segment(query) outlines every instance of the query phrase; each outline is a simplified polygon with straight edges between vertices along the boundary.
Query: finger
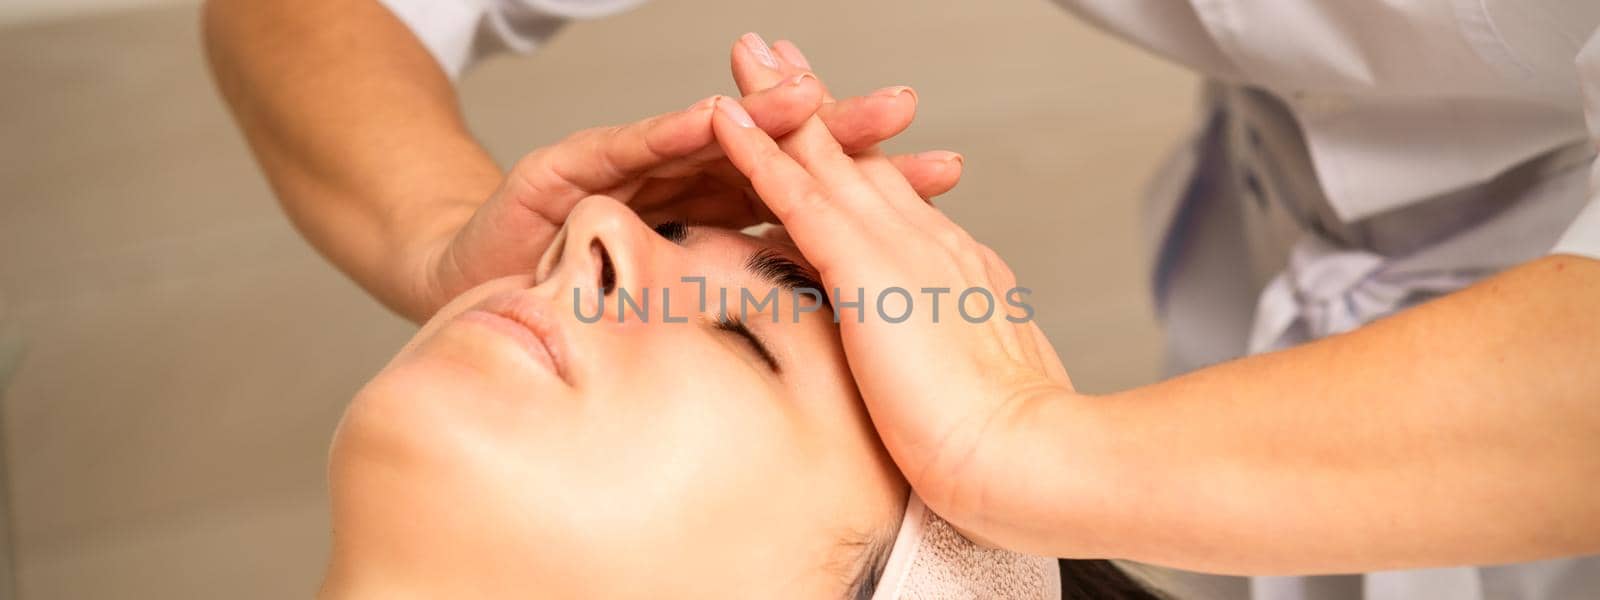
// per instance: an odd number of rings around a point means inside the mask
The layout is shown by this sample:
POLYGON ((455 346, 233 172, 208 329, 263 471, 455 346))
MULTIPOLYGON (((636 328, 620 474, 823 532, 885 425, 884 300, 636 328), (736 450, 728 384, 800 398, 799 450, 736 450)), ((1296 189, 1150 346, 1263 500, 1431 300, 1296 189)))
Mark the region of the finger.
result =
MULTIPOLYGON (((916 100, 914 91, 904 85, 879 89, 870 95, 838 100, 824 88, 823 103, 817 113, 848 153, 870 151, 878 144, 898 134, 910 125, 915 116, 916 100)), ((772 50, 783 64, 802 71, 812 71, 811 64, 797 46, 788 40, 780 40, 772 44, 772 50)))
POLYGON ((513 167, 511 175, 522 178, 543 200, 549 194, 607 189, 621 184, 643 171, 689 155, 707 146, 713 141, 709 129, 711 102, 708 98, 683 111, 661 115, 623 126, 591 129, 574 134, 552 146, 542 148, 526 156, 513 167))
MULTIPOLYGON (((786 77, 798 76, 809 72, 809 68, 778 59, 774 52, 757 33, 745 33, 735 42, 730 59, 734 79, 741 91, 748 94, 755 90, 765 89, 786 77)), ((780 141, 780 146, 793 154, 809 169, 820 165, 812 162, 820 158, 831 159, 836 152, 832 148, 838 145, 827 125, 812 118, 795 130, 792 135, 780 141), (808 153, 795 153, 796 147, 814 150, 808 153)), ((833 160, 828 171, 831 175, 844 173, 843 160, 833 160)), ((832 99, 824 86, 821 91, 824 104, 832 99)), ((858 123, 849 123, 856 130, 867 129, 858 123)))
MULTIPOLYGON (((779 60, 773 51, 759 35, 753 32, 742 35, 735 43, 731 53, 734 65, 733 73, 735 82, 742 94, 749 94, 769 88, 788 78, 810 71, 810 68, 802 68, 779 60)), ((824 99, 831 99, 823 88, 824 99)))
MULTIPOLYGON (((682 111, 660 115, 622 126, 590 129, 573 135, 555 145, 533 152, 513 167, 512 173, 532 188, 533 199, 541 203, 554 201, 559 197, 579 197, 616 187, 651 171, 669 169, 676 163, 714 160, 721 155, 710 129, 711 98, 707 98, 682 111)), ((821 85, 812 77, 798 77, 752 95, 742 100, 762 115, 758 125, 776 135, 786 134, 806 122, 818 107, 822 92, 821 85)))
POLYGON ((792 235, 802 251, 824 276, 838 266, 847 263, 843 258, 849 256, 866 237, 860 224, 891 218, 892 210, 884 203, 849 203, 832 201, 829 189, 788 154, 769 136, 754 126, 750 118, 733 101, 719 101, 713 119, 713 128, 730 161, 749 179, 760 198, 792 235))
MULTIPOLYGON (((784 136, 807 122, 819 106, 822 87, 813 74, 803 73, 773 87, 738 99, 757 125, 774 137, 784 136)), ((709 140, 715 137, 710 134, 708 118, 706 132, 708 143, 702 148, 676 160, 665 162, 650 169, 641 175, 656 177, 683 177, 701 172, 706 168, 720 163, 723 156, 721 148, 709 140)))
POLYGON ((930 205, 917 194, 903 175, 884 155, 875 154, 856 158, 856 163, 858 168, 872 186, 876 189, 886 202, 894 206, 904 214, 909 210, 924 211, 933 211, 930 205))
MULTIPOLYGON (((850 98, 837 102, 823 87, 823 103, 817 113, 839 144, 850 154, 875 152, 876 145, 903 131, 914 120, 916 104, 915 92, 904 85, 881 89, 866 96, 850 98)), ((734 49, 734 76, 741 89, 747 92, 770 85, 773 79, 811 71, 811 64, 792 42, 781 40, 769 47, 758 35, 751 33, 741 37, 734 49)))
POLYGON ((773 50, 783 62, 804 70, 811 70, 812 68, 809 61, 796 45, 788 40, 780 40, 771 45, 773 50))
MULTIPOLYGON (((918 198, 926 198, 949 192, 958 180, 962 166, 960 155, 942 150, 932 150, 919 155, 903 155, 887 158, 894 167, 890 171, 899 171, 909 182, 918 198)), ((771 213, 757 196, 748 179, 732 163, 721 160, 704 168, 704 174, 728 189, 739 189, 746 194, 747 206, 758 222, 778 222, 778 218, 771 213)), ((683 195, 677 195, 682 186, 672 189, 652 183, 641 193, 657 199, 655 203, 661 203, 661 198, 676 200, 683 195)), ((635 200, 639 206, 646 206, 645 200, 635 200)))
MULTIPOLYGON (((739 100, 758 126, 773 136, 783 136, 793 131, 809 120, 820 106, 822 92, 821 85, 812 74, 802 73, 775 86, 744 96, 739 100)), ((706 127, 694 141, 701 146, 686 155, 650 168, 646 174, 654 176, 669 177, 683 176, 696 172, 705 165, 713 163, 722 158, 721 148, 713 143, 715 137, 710 133, 708 115, 704 120, 706 127)), ((690 108, 697 111, 704 105, 709 108, 710 98, 690 108)))
MULTIPOLYGON (((696 204, 695 208, 685 208, 686 214, 677 218, 701 224, 737 227, 755 223, 777 221, 756 195, 747 178, 722 156, 720 147, 716 147, 718 161, 691 166, 695 170, 717 182, 717 186, 706 186, 703 179, 681 177, 691 165, 681 165, 657 179, 650 179, 631 197, 630 204, 642 214, 671 214, 679 203, 690 202, 696 204), (717 212, 714 207, 700 207, 703 196, 729 201, 721 210, 729 215, 712 219, 705 218, 706 213, 717 212), (725 193, 730 189, 742 192, 732 195, 725 193), (686 189, 692 183, 699 185, 694 189, 686 189)), ((929 151, 917 154, 889 157, 890 162, 901 172, 919 196, 926 199, 946 193, 959 182, 963 158, 957 153, 945 151, 929 151)))
MULTIPOLYGON (((682 179, 651 180, 634 198, 633 204, 641 212, 660 209, 669 214, 678 203, 689 202, 700 205, 699 196, 714 196, 728 204, 684 210, 700 215, 720 210, 728 215, 713 220, 704 216, 684 216, 679 218, 702 224, 738 228, 760 223, 777 223, 778 219, 760 199, 746 177, 728 161, 722 160, 705 168, 705 175, 717 182, 717 186, 705 186, 704 193, 694 190, 686 190, 682 179), (738 190, 738 194, 728 195, 727 190, 738 190)), ((894 157, 908 164, 907 168, 917 180, 911 182, 920 197, 929 198, 945 193, 954 186, 958 167, 942 167, 949 162, 935 159, 918 160, 906 157, 894 157)))
MULTIPOLYGON (((878 90, 868 95, 837 100, 823 88, 823 103, 816 113, 847 154, 872 152, 878 144, 904 131, 914 119, 917 102, 914 91, 904 86, 894 86, 878 90)), ((785 39, 772 44, 771 51, 777 55, 782 73, 811 71, 810 64, 794 44, 785 39)), ((745 40, 751 52, 760 42, 758 37, 745 40)), ((755 80, 759 72, 745 73, 745 79, 755 80)))
POLYGON ((906 179, 921 198, 928 199, 947 193, 958 184, 963 171, 964 159, 960 154, 946 151, 928 151, 912 155, 898 155, 889 157, 889 161, 906 179))
POLYGON ((783 136, 799 128, 822 106, 825 89, 813 74, 802 72, 787 78, 768 88, 746 95, 738 101, 752 117, 757 126, 773 136, 783 136))
POLYGON ((754 126, 753 119, 731 100, 722 100, 715 103, 716 109, 713 119, 713 129, 729 161, 750 180, 753 187, 780 219, 799 213, 801 208, 810 209, 823 193, 822 186, 811 174, 781 149, 773 139, 754 126))
MULTIPOLYGON (((865 189, 868 184, 855 167, 854 162, 842 149, 826 126, 818 119, 812 118, 789 135, 784 137, 780 147, 792 156, 810 173, 831 189, 847 188, 857 190, 865 189)), ((781 67, 775 68, 768 65, 776 64, 775 59, 757 35, 745 34, 735 45, 731 58, 732 67, 736 79, 761 83, 776 75, 781 67)))
POLYGON ((834 102, 824 97, 824 102, 817 110, 817 115, 827 126, 829 131, 846 151, 852 153, 868 150, 902 132, 910 125, 915 116, 917 101, 914 90, 905 86, 891 86, 876 91, 868 95, 848 98, 834 102))
POLYGON ((903 174, 888 157, 874 155, 857 158, 858 167, 870 183, 879 191, 885 202, 891 205, 909 223, 919 231, 933 231, 954 226, 945 215, 930 205, 913 187, 903 174))

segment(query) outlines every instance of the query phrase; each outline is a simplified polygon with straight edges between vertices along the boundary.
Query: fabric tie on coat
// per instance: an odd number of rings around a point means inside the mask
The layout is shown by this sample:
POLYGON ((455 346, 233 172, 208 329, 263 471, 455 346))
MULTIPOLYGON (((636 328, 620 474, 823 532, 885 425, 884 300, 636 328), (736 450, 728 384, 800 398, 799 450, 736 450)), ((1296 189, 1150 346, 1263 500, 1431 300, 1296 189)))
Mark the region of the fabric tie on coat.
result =
POLYGON ((1448 293, 1469 285, 1487 274, 1476 270, 1434 269, 1398 262, 1368 251, 1340 247, 1320 237, 1312 235, 1303 238, 1294 245, 1286 268, 1270 281, 1260 296, 1249 343, 1250 354, 1282 349, 1308 341, 1353 330, 1365 323, 1398 311, 1416 299, 1448 293))

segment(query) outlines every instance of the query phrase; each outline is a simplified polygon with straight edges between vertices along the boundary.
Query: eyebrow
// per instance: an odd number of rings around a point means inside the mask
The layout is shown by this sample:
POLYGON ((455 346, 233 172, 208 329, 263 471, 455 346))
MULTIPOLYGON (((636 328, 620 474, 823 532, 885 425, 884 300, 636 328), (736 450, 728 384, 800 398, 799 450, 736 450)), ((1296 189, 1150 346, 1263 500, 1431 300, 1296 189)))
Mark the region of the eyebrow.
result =
POLYGON ((655 225, 652 229, 660 236, 675 244, 683 245, 688 235, 686 223, 679 221, 669 221, 655 225))
MULTIPOLYGON (((819 277, 809 269, 788 258, 781 253, 771 248, 762 248, 751 254, 745 262, 744 268, 754 275, 781 289, 792 292, 800 290, 811 290, 817 293, 823 306, 829 306, 829 299, 819 277)), ((663 238, 677 245, 684 245, 688 237, 688 226, 682 221, 669 221, 655 225, 652 229, 663 238)))
POLYGON ((828 305, 828 298, 818 277, 809 269, 797 263, 772 248, 762 248, 751 254, 744 264, 745 268, 753 274, 779 288, 792 292, 800 290, 812 290, 818 294, 823 305, 828 305))

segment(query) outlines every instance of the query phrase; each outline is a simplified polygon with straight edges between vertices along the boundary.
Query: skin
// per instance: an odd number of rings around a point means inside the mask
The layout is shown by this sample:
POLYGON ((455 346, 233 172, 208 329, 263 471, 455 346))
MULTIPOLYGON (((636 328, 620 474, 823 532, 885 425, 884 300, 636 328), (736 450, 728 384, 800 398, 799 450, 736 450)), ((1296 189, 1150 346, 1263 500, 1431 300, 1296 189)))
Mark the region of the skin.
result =
POLYGON ((742 337, 713 327, 715 293, 706 313, 695 311, 698 285, 681 282, 682 275, 704 276, 710 289, 744 287, 763 295, 773 284, 748 272, 744 260, 760 248, 799 258, 793 247, 724 230, 695 227, 681 244, 660 237, 614 198, 594 197, 580 202, 538 271, 483 283, 446 305, 350 404, 336 435, 330 460, 335 546, 322 598, 579 597, 842 597, 859 567, 860 541, 894 533, 907 490, 869 425, 826 308, 790 321, 792 306, 780 293, 778 324, 753 311, 747 325, 781 367, 774 372, 742 337), (592 316, 601 269, 597 242, 614 266, 617 287, 633 291, 671 289, 674 317, 688 317, 688 323, 665 323, 657 295, 648 324, 630 313, 618 324, 614 291, 605 317, 591 324, 577 320, 572 289, 585 290, 583 314, 592 316), (535 340, 532 330, 550 331, 548 344, 535 340), (511 315, 529 326, 490 313, 511 315))
MULTIPOLYGON (((1284 352, 1246 358, 1103 399, 1077 394, 1035 325, 923 326, 845 322, 843 336, 851 367, 891 454, 930 506, 972 535, 1021 550, 1068 556, 1116 556, 1221 572, 1285 574, 1518 561, 1600 551, 1600 447, 1600 371, 1595 371, 1600 260, 1553 255, 1371 326, 1284 352)), ((291 217, 320 250, 386 304, 420 321, 460 290, 521 268, 541 252, 573 203, 593 192, 607 191, 641 208, 653 201, 666 214, 690 214, 679 191, 716 180, 745 199, 743 182, 704 178, 709 104, 653 123, 583 135, 501 173, 464 130, 449 83, 405 27, 370 0, 211 0, 206 9, 206 41, 218 83, 291 217), (654 197, 631 196, 653 178, 673 181, 654 197), (642 157, 619 171, 616 156, 642 157)), ((866 142, 909 123, 903 93, 864 98, 900 120, 843 109, 806 81, 775 89, 787 72, 810 70, 792 46, 777 45, 778 66, 762 66, 750 50, 736 45, 733 65, 753 126, 749 132, 718 116, 718 139, 832 287, 1008 287, 1013 275, 993 253, 918 200, 953 184, 960 160, 896 161, 879 157, 866 142), (768 90, 776 111, 761 107, 759 90, 768 90), (813 102, 820 120, 804 121, 813 102)), ((747 201, 701 209, 727 225, 764 216, 747 201)))
MULTIPOLYGON (((215 80, 276 194, 295 225, 316 248, 384 304, 419 323, 453 297, 483 281, 522 272, 541 255, 575 203, 592 194, 606 194, 633 207, 653 221, 676 219, 739 228, 770 219, 743 177, 723 159, 710 131, 710 101, 623 126, 591 129, 530 153, 504 172, 467 130, 450 80, 408 28, 375 0, 208 0, 202 13, 205 46, 215 80)), ((781 61, 759 37, 750 36, 734 48, 754 69, 735 74, 750 113, 773 135, 782 135, 816 113, 849 149, 865 150, 903 130, 911 122, 916 103, 893 88, 877 94, 834 102, 807 68, 781 61)), ((945 192, 959 180, 960 158, 946 151, 894 159, 924 197, 945 192)))
MULTIPOLYGON (((845 314, 841 327, 846 356, 882 440, 920 498, 971 537, 1018 551, 1068 557, 1119 557, 1204 571, 1245 574, 1327 573, 1525 561, 1600 552, 1600 371, 1600 260, 1550 255, 1358 330, 1280 352, 1248 357, 1126 392, 1095 398, 1075 391, 1055 352, 1032 321, 965 323, 947 297, 936 325, 927 303, 905 324, 845 314)), ((778 142, 759 130, 736 103, 720 102, 713 126, 729 157, 747 176, 829 288, 987 288, 998 297, 1017 283, 1000 258, 918 197, 882 157, 849 157, 815 120, 778 142)))

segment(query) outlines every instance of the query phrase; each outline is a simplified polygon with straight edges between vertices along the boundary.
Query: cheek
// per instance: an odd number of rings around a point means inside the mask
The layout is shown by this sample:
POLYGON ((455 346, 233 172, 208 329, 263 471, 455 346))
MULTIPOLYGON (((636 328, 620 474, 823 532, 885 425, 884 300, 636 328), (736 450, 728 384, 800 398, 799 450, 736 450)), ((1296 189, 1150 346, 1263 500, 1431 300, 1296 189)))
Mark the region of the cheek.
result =
POLYGON ((587 459, 574 477, 627 494, 649 490, 654 510, 675 512, 670 522, 700 521, 699 513, 715 514, 708 504, 770 488, 769 480, 799 466, 794 455, 803 427, 776 382, 751 369, 749 362, 732 352, 723 342, 688 325, 651 325, 651 331, 612 337, 603 334, 610 360, 606 370, 613 375, 584 393, 584 415, 570 444, 586 453, 587 459))
POLYGON ((381 471, 394 486, 426 489, 453 486, 461 489, 464 498, 495 499, 494 487, 515 487, 516 481, 505 478, 506 471, 526 467, 543 435, 540 429, 557 426, 567 417, 560 412, 574 404, 563 389, 543 384, 515 369, 482 370, 484 361, 441 360, 433 352, 398 358, 362 390, 348 406, 337 431, 330 464, 336 470, 346 463, 359 462, 362 469, 381 471))
POLYGON ((336 531, 340 541, 418 568, 480 573, 498 570, 491 564, 455 564, 462 557, 508 557, 505 572, 526 575, 546 565, 562 565, 561 557, 544 555, 553 539, 584 545, 584 538, 565 515, 580 515, 595 508, 565 501, 565 490, 578 485, 567 477, 578 448, 564 444, 561 433, 575 431, 573 414, 557 412, 534 413, 534 409, 579 405, 570 399, 531 403, 516 390, 427 362, 401 361, 370 383, 349 406, 336 437, 329 468, 336 531))
POLYGON ((475 424, 458 412, 446 410, 440 399, 473 393, 449 376, 402 364, 380 375, 358 394, 341 419, 330 456, 329 474, 336 545, 362 556, 363 560, 413 565, 439 564, 439 548, 452 548, 458 552, 475 551, 495 542, 487 523, 469 517, 485 512, 459 510, 460 498, 486 499, 472 462, 463 454, 461 441, 475 424))
POLYGON ((609 374, 592 389, 585 390, 586 426, 607 428, 624 439, 618 446, 675 458, 688 462, 735 462, 741 454, 759 454, 762 448, 748 442, 752 439, 791 436, 794 424, 777 383, 751 368, 751 362, 734 353, 727 343, 693 325, 653 325, 641 335, 607 336, 608 358, 603 370, 609 374))
POLYGON ((365 387, 348 406, 336 432, 330 463, 335 473, 384 472, 384 480, 395 486, 427 487, 431 478, 459 471, 460 463, 468 462, 466 454, 482 436, 483 424, 493 421, 497 407, 478 380, 449 366, 403 359, 388 368, 365 387))

